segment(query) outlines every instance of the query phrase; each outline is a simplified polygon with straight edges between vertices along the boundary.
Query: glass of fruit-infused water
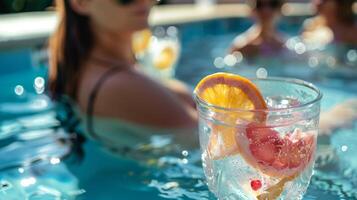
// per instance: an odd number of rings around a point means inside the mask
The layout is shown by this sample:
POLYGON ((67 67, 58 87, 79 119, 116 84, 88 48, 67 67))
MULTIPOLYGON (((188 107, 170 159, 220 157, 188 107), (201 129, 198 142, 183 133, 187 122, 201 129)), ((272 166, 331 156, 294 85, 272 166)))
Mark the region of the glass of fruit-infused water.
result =
POLYGON ((174 77, 175 73, 176 65, 180 54, 181 48, 178 36, 178 31, 176 27, 171 26, 166 29, 157 28, 155 39, 153 40, 152 57, 152 65, 156 74, 157 74, 162 78, 170 78, 174 77))
POLYGON ((307 188, 313 172, 320 108, 321 92, 313 85, 302 80, 279 78, 255 79, 250 80, 237 75, 224 73, 217 73, 206 77, 198 84, 195 90, 195 99, 197 103, 199 114, 199 133, 202 155, 203 167, 210 190, 220 199, 256 199, 261 200, 290 199, 301 199, 307 188))
POLYGON ((154 31, 154 33, 150 30, 147 29, 142 31, 137 32, 133 35, 132 48, 137 59, 142 66, 142 70, 150 76, 155 78, 164 79, 169 79, 174 77, 175 73, 176 65, 180 54, 181 48, 180 42, 178 36, 178 32, 177 27, 171 26, 166 29, 162 27, 157 27, 154 31))

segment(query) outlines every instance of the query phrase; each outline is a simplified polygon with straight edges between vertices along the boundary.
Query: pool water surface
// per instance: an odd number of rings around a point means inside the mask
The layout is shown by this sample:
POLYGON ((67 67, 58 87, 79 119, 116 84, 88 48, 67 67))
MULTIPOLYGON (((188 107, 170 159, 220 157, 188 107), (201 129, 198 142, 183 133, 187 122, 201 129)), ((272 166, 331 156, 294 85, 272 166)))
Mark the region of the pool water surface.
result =
MULTIPOLYGON (((2 88, 0 110, 0 199, 12 200, 25 199, 38 200, 61 199, 87 199, 91 200, 144 199, 156 200, 165 199, 180 199, 184 200, 195 199, 216 199, 206 186, 205 180, 201 165, 201 156, 199 150, 189 150, 181 149, 165 156, 155 157, 145 157, 135 160, 131 160, 115 154, 102 147, 96 142, 88 139, 82 144, 70 145, 74 136, 64 132, 55 116, 54 105, 39 87, 44 87, 40 80, 46 81, 47 67, 34 66, 30 68, 22 69, 2 75, 0 80, 2 88)), ((353 79, 330 76, 320 76, 318 72, 324 69, 309 68, 304 62, 298 66, 289 66, 285 68, 275 63, 263 62, 258 65, 239 63, 232 67, 215 65, 215 60, 220 57, 224 58, 227 48, 234 37, 251 25, 251 21, 244 19, 222 19, 189 24, 177 25, 182 43, 182 51, 176 72, 176 77, 193 87, 205 75, 220 71, 228 71, 254 77, 259 68, 267 71, 268 75, 301 78, 316 84, 323 91, 322 110, 324 111, 345 100, 352 98, 357 98, 357 76, 353 79)), ((322 199, 326 200, 345 199, 357 199, 357 160, 354 159, 357 152, 357 124, 355 123, 352 127, 336 131, 323 147, 323 153, 319 160, 321 168, 316 168, 310 185, 303 200, 322 199)), ((301 18, 283 20, 279 28, 289 36, 298 35, 301 18)), ((173 144, 169 136, 152 136, 152 145, 163 149, 173 144), (159 142, 167 141, 164 145, 159 142)))

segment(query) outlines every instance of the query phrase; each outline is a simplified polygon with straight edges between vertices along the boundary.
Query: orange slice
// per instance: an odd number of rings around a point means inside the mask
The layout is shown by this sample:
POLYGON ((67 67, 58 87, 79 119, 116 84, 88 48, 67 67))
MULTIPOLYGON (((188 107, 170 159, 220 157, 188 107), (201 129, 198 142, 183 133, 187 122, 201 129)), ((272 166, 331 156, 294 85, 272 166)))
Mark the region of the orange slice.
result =
POLYGON ((151 31, 149 29, 145 29, 145 30, 138 32, 136 32, 133 36, 132 47, 135 54, 141 54, 145 52, 149 47, 152 35, 151 31))
POLYGON ((231 127, 218 125, 212 125, 212 132, 209 139, 209 142, 207 150, 208 150, 208 155, 213 159, 220 159, 230 155, 234 155, 240 152, 239 151, 236 141, 235 136, 235 129, 231 127))
POLYGON ((171 68, 176 60, 176 52, 173 48, 173 47, 168 46, 164 48, 163 49, 154 59, 154 65, 157 69, 162 70, 168 69, 171 68))
POLYGON ((243 120, 249 122, 264 122, 266 118, 266 115, 256 112, 248 112, 249 110, 268 109, 265 102, 257 87, 249 80, 241 76, 227 73, 217 73, 208 76, 201 80, 195 89, 195 94, 202 100, 209 104, 227 109, 238 109, 243 111, 241 112, 232 112, 224 111, 224 109, 217 109, 214 118, 232 126, 227 126, 211 124, 211 132, 208 148, 208 153, 212 159, 218 159, 238 153, 239 149, 236 140, 236 129, 234 125, 237 120, 243 120))

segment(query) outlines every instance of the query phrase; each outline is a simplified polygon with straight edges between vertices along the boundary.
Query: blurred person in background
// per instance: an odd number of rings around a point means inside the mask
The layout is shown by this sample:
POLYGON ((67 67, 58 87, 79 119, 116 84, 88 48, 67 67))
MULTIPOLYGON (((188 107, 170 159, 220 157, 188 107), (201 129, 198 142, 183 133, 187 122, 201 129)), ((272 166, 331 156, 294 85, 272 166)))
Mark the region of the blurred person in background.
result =
MULTIPOLYGON (((338 68, 344 67, 345 63, 344 59, 346 59, 346 52, 357 48, 357 26, 354 13, 352 8, 353 4, 357 0, 313 0, 313 3, 317 11, 318 16, 306 20, 304 23, 304 29, 302 36, 303 41, 308 45, 316 45, 324 48, 324 53, 327 53, 327 56, 333 56, 337 63, 336 62, 337 67, 333 73, 337 73, 338 68), (328 54, 332 47, 332 54, 328 54)), ((350 127, 357 119, 357 99, 351 99, 340 104, 339 104, 327 112, 322 113, 320 120, 320 135, 331 135, 336 129, 350 127)), ((321 62, 327 59, 326 57, 319 57, 321 62)), ((352 71, 346 71, 352 76, 356 74, 352 71)), ((325 55, 320 52, 315 55, 325 55)))
POLYGON ((277 23, 281 14, 280 10, 283 3, 283 0, 251 0, 250 4, 252 8, 252 16, 255 20, 255 24, 251 27, 244 33, 236 37, 233 42, 230 51, 232 53, 238 51, 242 53, 244 57, 266 56, 270 56, 278 54, 285 49, 284 46, 284 38, 281 33, 278 32, 276 26, 277 23))
POLYGON ((148 28, 148 18, 151 7, 155 4, 157 0, 57 0, 56 4, 60 21, 59 25, 50 42, 50 88, 53 98, 60 102, 63 96, 74 102, 77 106, 87 134, 91 137, 113 148, 129 149, 146 139, 150 140, 150 133, 176 133, 177 138, 182 138, 187 143, 193 142, 196 138, 191 130, 195 130, 197 125, 195 108, 191 95, 183 86, 163 85, 151 79, 137 69, 135 57, 132 48, 132 36, 134 32, 148 28))
MULTIPOLYGON (((355 0, 312 0, 317 12, 317 16, 306 20, 303 26, 303 31, 301 35, 302 40, 310 50, 309 54, 317 59, 323 68, 322 72, 326 75, 334 77, 351 77, 356 80, 356 70, 352 67, 349 71, 347 67, 348 66, 356 66, 357 60, 349 57, 347 52, 356 52, 357 44, 357 26, 354 13, 352 7, 355 0), (340 71, 343 67, 345 71, 340 71)), ((335 150, 330 148, 330 136, 339 129, 344 128, 352 128, 357 119, 357 99, 355 98, 338 104, 331 109, 322 113, 320 118, 319 131, 320 138, 319 141, 319 149, 317 159, 317 166, 321 167, 321 161, 325 156, 328 160, 332 160, 337 158, 335 150)), ((329 163, 325 161, 323 163, 329 163)))
POLYGON ((356 0, 314 0, 313 3, 316 8, 318 15, 312 18, 305 21, 304 26, 304 30, 302 34, 303 39, 308 43, 319 43, 325 45, 330 43, 350 45, 357 46, 357 25, 352 7, 356 0))
MULTIPOLYGON (((258 0, 254 1, 249 1, 253 9, 252 16, 256 19, 256 23, 244 33, 237 36, 234 40, 229 53, 240 52, 247 59, 254 63, 253 66, 249 65, 249 68, 255 67, 254 65, 262 66, 262 65, 268 68, 270 73, 274 70, 274 66, 280 73, 282 65, 294 64, 303 61, 304 63, 306 59, 303 55, 289 54, 289 52, 285 45, 284 37, 277 31, 276 24, 280 16, 280 11, 283 1, 279 0, 258 0), (275 56, 279 54, 279 58, 275 56)), ((321 114, 320 131, 320 135, 329 135, 339 128, 344 128, 350 126, 357 118, 357 99, 351 99, 337 105, 328 111, 321 114)), ((354 21, 352 7, 353 0, 347 0, 337 5, 337 1, 329 0, 325 0, 324 3, 330 4, 328 8, 322 9, 323 5, 318 4, 321 11, 330 17, 331 24, 335 24, 334 26, 339 27, 338 23, 335 19, 338 13, 344 10, 345 13, 338 17, 342 24, 340 29, 346 31, 348 29, 354 30, 352 32, 342 36, 339 40, 351 43, 355 40, 357 40, 357 32, 353 32, 356 27, 354 21), (335 6, 334 14, 332 17, 332 5, 335 6)), ((295 73, 299 67, 294 66, 295 73)), ((319 21, 322 17, 318 17, 319 21)))

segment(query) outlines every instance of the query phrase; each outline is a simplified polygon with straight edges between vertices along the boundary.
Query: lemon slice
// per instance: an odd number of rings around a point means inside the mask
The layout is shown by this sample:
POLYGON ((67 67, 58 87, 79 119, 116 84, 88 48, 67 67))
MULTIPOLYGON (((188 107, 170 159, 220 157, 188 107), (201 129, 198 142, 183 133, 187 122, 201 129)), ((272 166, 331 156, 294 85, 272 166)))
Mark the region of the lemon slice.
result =
POLYGON ((173 48, 173 47, 168 46, 164 48, 163 49, 154 59, 154 65, 157 69, 162 70, 168 69, 172 67, 176 59, 176 52, 173 48))
POLYGON ((238 75, 226 73, 215 73, 204 78, 199 82, 194 91, 197 97, 209 104, 226 109, 238 109, 243 112, 228 112, 230 111, 222 112, 220 109, 214 119, 233 125, 231 126, 226 126, 214 124, 210 125, 212 131, 208 146, 208 153, 212 159, 218 159, 238 153, 239 149, 235 139, 236 129, 234 125, 238 119, 242 119, 248 121, 257 121, 261 122, 265 121, 266 117, 264 114, 255 112, 248 112, 252 110, 268 109, 265 102, 257 87, 249 80, 238 75))
POLYGON ((136 32, 133 36, 132 47, 135 54, 141 54, 145 52, 149 47, 152 35, 151 31, 149 29, 145 29, 145 30, 138 32, 136 32))

